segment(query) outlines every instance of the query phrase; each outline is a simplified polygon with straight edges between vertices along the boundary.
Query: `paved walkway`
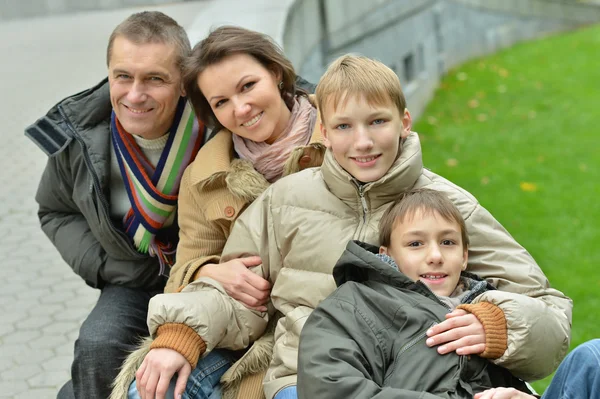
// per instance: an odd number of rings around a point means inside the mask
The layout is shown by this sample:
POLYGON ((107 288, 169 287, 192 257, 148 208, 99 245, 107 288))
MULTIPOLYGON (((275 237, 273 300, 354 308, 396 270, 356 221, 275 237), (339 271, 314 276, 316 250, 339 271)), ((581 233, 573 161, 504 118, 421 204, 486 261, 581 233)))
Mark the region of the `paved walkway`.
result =
MULTIPOLYGON (((111 30, 128 15, 143 8, 4 22, 0 26, 0 52, 3 56, 0 65, 0 119, 4 124, 0 149, 0 231, 4 232, 0 245, 2 277, 0 281, 0 398, 54 398, 61 385, 69 379, 73 348, 80 324, 91 309, 98 296, 98 292, 86 286, 63 261, 40 229, 36 214, 37 206, 33 198, 46 159, 44 154, 23 135, 23 128, 42 115, 58 100, 95 84, 106 75, 105 56, 106 43, 111 30)), ((218 0, 192 2, 149 8, 162 10, 173 17, 189 31, 192 43, 203 37, 211 26, 232 23, 263 31, 275 36, 279 35, 282 24, 282 14, 292 0, 274 2, 265 0, 218 0)))

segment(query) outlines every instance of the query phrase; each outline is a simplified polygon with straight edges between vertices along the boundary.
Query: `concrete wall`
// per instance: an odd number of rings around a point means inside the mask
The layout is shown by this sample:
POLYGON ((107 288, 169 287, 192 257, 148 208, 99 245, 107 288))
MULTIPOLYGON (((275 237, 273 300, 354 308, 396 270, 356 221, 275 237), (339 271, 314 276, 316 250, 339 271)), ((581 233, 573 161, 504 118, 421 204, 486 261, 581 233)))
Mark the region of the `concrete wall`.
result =
POLYGON ((284 38, 284 49, 301 75, 314 82, 318 80, 329 62, 341 54, 355 52, 378 59, 393 69, 399 75, 413 117, 418 117, 432 96, 441 76, 451 68, 471 58, 494 52, 522 40, 530 39, 546 33, 571 28, 575 26, 600 20, 600 7, 579 5, 558 0, 373 0, 296 0, 289 11, 284 38))
POLYGON ((57 14, 96 10, 105 10, 129 7, 143 6, 181 2, 187 0, 0 0, 0 21, 5 20, 17 19, 57 14))

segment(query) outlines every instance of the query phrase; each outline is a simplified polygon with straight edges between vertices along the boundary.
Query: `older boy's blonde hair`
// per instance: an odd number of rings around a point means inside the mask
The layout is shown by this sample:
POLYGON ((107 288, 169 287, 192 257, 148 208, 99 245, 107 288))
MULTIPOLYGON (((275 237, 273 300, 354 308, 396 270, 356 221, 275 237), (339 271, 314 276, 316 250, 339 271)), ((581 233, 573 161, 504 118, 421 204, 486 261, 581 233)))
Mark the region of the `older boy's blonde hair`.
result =
POLYGON ((325 121, 324 113, 325 105, 332 105, 333 109, 328 111, 335 111, 340 103, 344 103, 351 96, 363 96, 369 104, 378 105, 385 105, 391 102, 397 107, 401 117, 406 107, 406 101, 398 77, 389 67, 378 61, 359 55, 346 54, 340 57, 332 62, 321 78, 317 86, 316 93, 317 106, 321 115, 321 120, 325 121))

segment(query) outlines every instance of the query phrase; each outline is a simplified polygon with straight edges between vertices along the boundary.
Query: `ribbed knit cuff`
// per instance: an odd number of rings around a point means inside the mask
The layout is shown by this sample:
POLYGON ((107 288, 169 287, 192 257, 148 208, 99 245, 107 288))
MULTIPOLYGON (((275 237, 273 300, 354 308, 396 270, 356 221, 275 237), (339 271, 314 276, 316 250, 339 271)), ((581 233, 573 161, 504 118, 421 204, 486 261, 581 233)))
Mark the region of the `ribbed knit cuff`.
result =
POLYGON ((203 339, 190 327, 184 324, 176 323, 167 323, 158 327, 157 331, 157 335, 151 345, 150 349, 161 348, 166 348, 174 350, 178 352, 185 357, 193 369, 196 367, 199 358, 206 350, 206 345, 203 339))
POLYGON ((484 358, 497 359, 503 355, 507 348, 507 329, 506 320, 503 312, 500 308, 493 304, 488 302, 481 302, 476 304, 463 304, 458 306, 457 309, 463 309, 475 315, 482 324, 485 332, 486 337, 485 350, 479 356, 484 358))
POLYGON ((266 370, 260 372, 243 376, 239 389, 238 393, 236 396, 237 399, 260 398, 264 398, 263 381, 266 374, 266 370))

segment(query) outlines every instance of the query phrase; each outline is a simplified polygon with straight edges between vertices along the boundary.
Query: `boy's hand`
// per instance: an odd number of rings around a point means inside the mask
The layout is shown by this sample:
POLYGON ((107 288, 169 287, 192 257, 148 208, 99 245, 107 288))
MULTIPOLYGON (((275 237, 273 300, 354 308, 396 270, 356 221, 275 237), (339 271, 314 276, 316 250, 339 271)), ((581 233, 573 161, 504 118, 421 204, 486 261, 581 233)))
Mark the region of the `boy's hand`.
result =
POLYGON ((474 397, 474 399, 535 399, 535 397, 533 396, 517 390, 513 388, 493 388, 477 394, 474 397))
POLYGON ((446 315, 446 320, 436 325, 427 331, 428 338, 426 342, 427 346, 431 347, 441 345, 437 350, 441 355, 455 351, 459 355, 482 354, 485 350, 485 344, 486 340, 485 333, 483 326, 476 316, 461 309, 458 309, 446 315))
POLYGON ((191 373, 191 366, 184 356, 174 350, 165 348, 151 349, 146 356, 142 364, 136 373, 136 388, 141 399, 164 399, 171 380, 174 374, 178 373, 175 389, 175 397, 181 397, 185 389, 188 377, 191 373))

